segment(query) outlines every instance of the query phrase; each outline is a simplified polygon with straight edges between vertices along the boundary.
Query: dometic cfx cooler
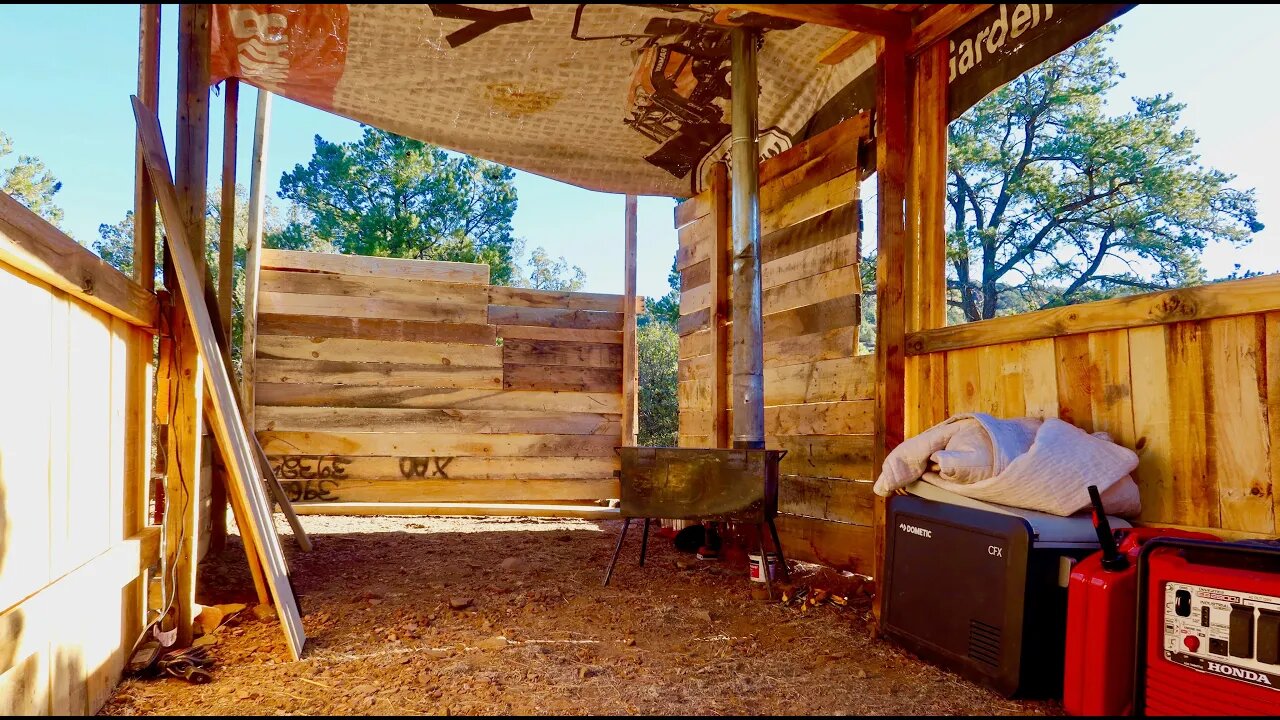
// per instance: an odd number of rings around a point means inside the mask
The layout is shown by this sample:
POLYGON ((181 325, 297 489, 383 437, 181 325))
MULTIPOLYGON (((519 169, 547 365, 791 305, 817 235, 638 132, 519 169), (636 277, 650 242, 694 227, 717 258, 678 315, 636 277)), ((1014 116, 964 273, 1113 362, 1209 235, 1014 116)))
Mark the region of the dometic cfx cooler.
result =
MULTIPOLYGON (((908 486, 908 494, 889 498, 885 558, 886 605, 884 626, 886 634, 917 655, 1009 696, 1057 697, 1062 690, 1067 590, 1073 562, 1100 549, 1089 513, 1066 517, 990 504, 961 496, 923 482, 908 486)), ((1129 523, 1112 517, 1112 528, 1126 528, 1129 523)))

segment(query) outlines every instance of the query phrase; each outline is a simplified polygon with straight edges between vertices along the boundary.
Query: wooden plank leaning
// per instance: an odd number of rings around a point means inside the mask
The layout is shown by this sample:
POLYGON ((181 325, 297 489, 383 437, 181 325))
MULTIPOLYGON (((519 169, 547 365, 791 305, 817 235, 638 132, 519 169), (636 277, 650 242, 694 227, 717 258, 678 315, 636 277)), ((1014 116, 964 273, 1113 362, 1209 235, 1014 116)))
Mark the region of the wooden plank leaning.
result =
POLYGON ((306 640, 282 547, 275 532, 269 502, 260 483, 253 444, 244 426, 229 373, 215 339, 209 309, 204 300, 198 270, 188 244, 161 130, 157 116, 134 95, 132 99, 139 140, 159 204, 168 242, 178 272, 179 288, 186 298, 185 306, 198 342, 215 411, 212 423, 218 443, 228 462, 232 490, 249 515, 247 527, 241 528, 253 538, 273 596, 292 659, 299 659, 306 640))

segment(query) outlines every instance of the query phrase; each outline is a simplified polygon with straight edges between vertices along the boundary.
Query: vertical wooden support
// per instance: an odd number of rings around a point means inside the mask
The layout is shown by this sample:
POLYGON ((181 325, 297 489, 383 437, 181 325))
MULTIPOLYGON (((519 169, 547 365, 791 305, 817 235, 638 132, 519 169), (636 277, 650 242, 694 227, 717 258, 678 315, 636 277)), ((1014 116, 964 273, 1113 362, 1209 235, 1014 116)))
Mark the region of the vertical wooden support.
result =
MULTIPOLYGON (((147 290, 154 290, 155 283, 156 231, 156 207, 155 198, 142 156, 142 152, 139 148, 135 154, 134 246, 133 253, 134 280, 147 290)), ((144 4, 140 6, 139 27, 138 90, 138 96, 145 105, 153 110, 158 110, 161 8, 160 4, 144 4)))
MULTIPOLYGON (((151 343, 135 336, 128 345, 128 361, 126 427, 128 454, 126 461, 126 506, 131 516, 124 529, 127 537, 131 537, 147 524, 146 515, 150 493, 153 420, 161 421, 161 417, 151 406, 154 385, 153 348, 151 343)), ((156 201, 145 164, 140 145, 135 153, 133 279, 147 291, 155 290, 156 228, 156 201)), ((153 111, 158 109, 161 12, 160 4, 141 4, 139 11, 138 98, 153 111)), ((144 618, 148 606, 150 585, 144 573, 133 598, 137 605, 129 607, 139 619, 144 618)), ((168 425, 167 407, 162 422, 168 425)))
POLYGON ((637 200, 636 195, 627 195, 625 201, 624 295, 623 354, 622 382, 623 404, 621 442, 622 446, 633 446, 637 443, 638 423, 638 361, 636 335, 637 275, 637 235, 638 231, 637 200))
MULTIPOLYGON (((910 150, 907 140, 908 86, 905 41, 899 37, 881 38, 876 109, 876 138, 878 193, 877 334, 876 429, 874 451, 874 468, 878 471, 887 453, 902 441, 904 432, 905 352, 904 266, 906 245, 905 209, 906 179, 910 150)), ((879 584, 883 577, 884 524, 885 510, 883 498, 877 498, 875 517, 875 576, 879 584)), ((877 593, 876 616, 883 601, 883 593, 877 593)))
POLYGON ((254 390, 256 343, 257 297, 263 229, 265 190, 264 176, 270 125, 270 112, 271 96, 269 92, 259 89, 255 119, 254 140, 251 163, 245 280, 241 366, 241 390, 243 411, 249 432, 253 434, 255 426, 255 397, 254 390))
MULTIPOLYGON (((947 165, 947 103, 948 57, 946 44, 938 42, 917 56, 911 69, 912 105, 909 132, 912 151, 907 176, 907 245, 905 261, 906 333, 943 327, 946 323, 946 281, 945 196, 947 165)), ((912 436, 946 419, 945 355, 941 353, 906 358, 906 435, 912 436)))
POLYGON ((712 370, 711 387, 712 433, 713 447, 730 448, 730 425, 728 412, 729 356, 730 342, 728 320, 729 307, 730 219, 730 206, 728 168, 725 163, 718 163, 712 169, 709 185, 712 205, 711 220, 714 224, 713 250, 710 256, 711 308, 710 317, 712 370))
MULTIPOLYGON (((236 196, 235 198, 239 86, 237 78, 228 78, 224 84, 224 110, 219 238, 218 313, 227 345, 224 349, 229 358, 233 334, 232 317, 233 311, 236 196)), ((209 548, 211 552, 220 553, 225 546, 227 531, 226 522, 228 473, 224 464, 215 455, 211 491, 209 548)))
MULTIPOLYGON (((169 321, 172 334, 171 387, 169 394, 173 411, 168 435, 167 548, 179 646, 191 643, 197 558, 195 554, 200 530, 202 418, 204 383, 202 363, 181 293, 175 293, 169 321)), ((182 5, 179 11, 178 51, 176 173, 180 200, 199 274, 204 275, 205 259, 204 246, 208 151, 209 33, 210 5, 182 5)), ((177 288, 177 280, 171 263, 166 262, 166 287, 177 288)))
POLYGON ((235 198, 239 84, 237 78, 228 78, 224 84, 224 114, 219 243, 218 306, 219 316, 228 341, 232 338, 232 314, 233 304, 236 196, 235 198))

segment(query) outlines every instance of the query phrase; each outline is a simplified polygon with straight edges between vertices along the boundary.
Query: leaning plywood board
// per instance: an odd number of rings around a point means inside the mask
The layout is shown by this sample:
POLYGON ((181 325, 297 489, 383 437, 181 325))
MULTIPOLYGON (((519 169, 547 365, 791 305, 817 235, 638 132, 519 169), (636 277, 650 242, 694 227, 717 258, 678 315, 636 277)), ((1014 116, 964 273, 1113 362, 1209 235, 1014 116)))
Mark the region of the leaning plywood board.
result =
POLYGON ((200 278, 188 242, 157 116, 134 95, 132 99, 143 156, 158 200, 186 309, 204 361, 206 379, 211 391, 216 416, 211 418, 216 437, 231 474, 233 491, 249 516, 248 527, 242 529, 253 537, 275 601, 291 655, 296 660, 300 657, 305 641, 299 610, 294 597, 282 548, 275 532, 269 504, 258 478, 253 447, 243 423, 230 377, 214 338, 211 317, 202 297, 200 278))

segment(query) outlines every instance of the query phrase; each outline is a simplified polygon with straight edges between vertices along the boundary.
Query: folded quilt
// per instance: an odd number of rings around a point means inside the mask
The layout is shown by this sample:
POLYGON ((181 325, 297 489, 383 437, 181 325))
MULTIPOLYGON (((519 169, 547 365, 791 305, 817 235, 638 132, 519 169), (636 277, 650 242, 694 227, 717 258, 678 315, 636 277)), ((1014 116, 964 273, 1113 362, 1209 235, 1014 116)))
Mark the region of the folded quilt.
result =
POLYGON ((959 414, 902 443, 888 455, 874 489, 882 497, 919 479, 957 493, 983 501, 1068 516, 1089 507, 1088 485, 1097 485, 1109 514, 1128 517, 1140 512, 1140 495, 1131 475, 1139 460, 1133 451, 1113 443, 1105 433, 1090 434, 1057 418, 1042 420, 1034 418, 1000 419, 983 413, 959 414))

